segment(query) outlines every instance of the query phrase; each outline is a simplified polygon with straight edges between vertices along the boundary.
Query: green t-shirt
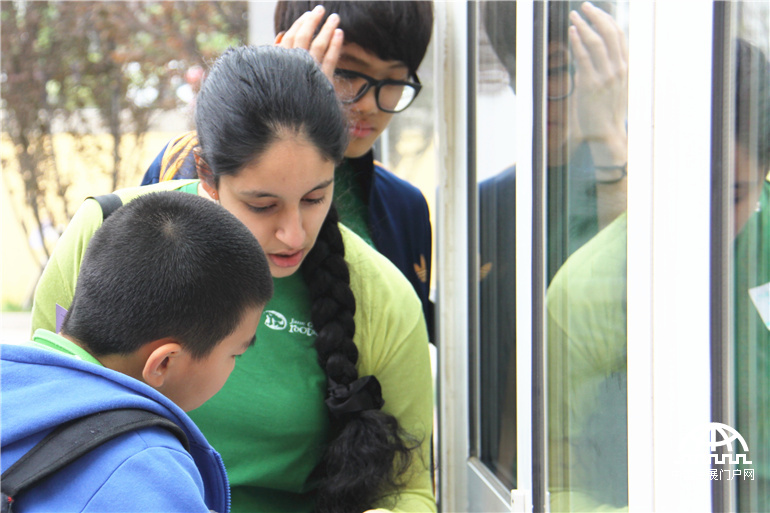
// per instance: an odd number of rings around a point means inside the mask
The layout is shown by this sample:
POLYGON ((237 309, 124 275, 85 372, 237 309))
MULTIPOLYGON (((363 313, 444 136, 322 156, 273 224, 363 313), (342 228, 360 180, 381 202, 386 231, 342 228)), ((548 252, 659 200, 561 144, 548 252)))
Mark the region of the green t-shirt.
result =
POLYGON ((190 416, 220 453, 226 463, 232 494, 233 512, 312 511, 312 485, 308 477, 321 458, 321 450, 328 434, 329 421, 324 402, 326 377, 317 362, 307 289, 299 272, 291 276, 274 280, 275 290, 274 297, 265 308, 254 347, 244 353, 224 387, 217 395, 195 411, 190 412, 190 416), (250 447, 245 458, 244 447, 250 447))
POLYGON ((354 170, 346 159, 335 170, 334 201, 337 207, 341 222, 351 229, 371 246, 374 247, 368 223, 369 214, 364 190, 356 176, 354 170))
MULTIPOLYGON (((312 481, 309 475, 318 462, 329 427, 324 402, 325 376, 317 363, 309 321, 309 297, 299 272, 288 278, 276 279, 273 299, 267 306, 254 345, 240 358, 227 384, 211 402, 190 413, 205 435, 222 454, 233 490, 233 512, 254 511, 253 504, 272 512, 312 511, 312 481)), ((433 397, 427 331, 419 298, 401 272, 386 258, 344 226, 340 225, 356 305, 354 341, 359 351, 358 375, 375 375, 380 382, 385 402, 383 410, 396 418, 402 428, 422 442, 398 494, 384 498, 373 506, 400 512, 436 511, 430 468, 430 450, 433 419, 433 397)), ((58 242, 37 286, 33 310, 32 328, 55 329, 55 304, 70 307, 79 269, 90 238, 103 222, 98 202, 87 199, 80 208, 58 242)), ((182 190, 196 194, 198 181, 180 180, 116 191, 124 203, 140 195, 161 190, 182 190)))

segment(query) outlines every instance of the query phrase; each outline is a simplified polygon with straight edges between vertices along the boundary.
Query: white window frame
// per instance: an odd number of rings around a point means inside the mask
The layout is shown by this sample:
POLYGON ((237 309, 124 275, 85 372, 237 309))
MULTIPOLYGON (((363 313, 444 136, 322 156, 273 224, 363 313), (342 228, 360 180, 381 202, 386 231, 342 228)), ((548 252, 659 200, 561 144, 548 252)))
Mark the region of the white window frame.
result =
MULTIPOLYGON (((668 0, 661 2, 631 2, 630 13, 628 236, 628 415, 629 511, 710 511, 712 507, 709 477, 708 424, 710 420, 710 235, 711 105, 713 6, 710 1, 668 0)), ((437 216, 437 267, 439 423, 439 498, 441 511, 532 511, 541 511, 541 506, 532 505, 531 348, 527 343, 517 343, 518 405, 518 486, 509 504, 497 481, 480 462, 469 457, 468 348, 467 161, 467 35, 465 2, 436 2, 437 123, 437 160, 440 171, 437 216)), ((532 141, 525 138, 532 128, 532 30, 533 1, 520 0, 516 31, 522 35, 517 44, 517 266, 517 341, 531 341, 532 195, 532 141)))
MULTIPOLYGON (((440 171, 437 216, 437 293, 439 346, 438 355, 439 439, 439 504, 442 511, 482 512, 503 511, 531 512, 532 506, 531 399, 532 395, 531 362, 531 315, 532 158, 532 80, 519 80, 516 87, 517 133, 516 243, 517 275, 517 340, 525 342, 517 345, 517 489, 508 490, 479 459, 470 456, 469 420, 471 415, 469 401, 469 339, 468 335, 469 295, 467 198, 468 190, 468 121, 467 93, 469 89, 467 62, 468 57, 467 2, 435 2, 436 63, 437 97, 438 164, 440 171)), ((533 0, 519 0, 516 32, 521 35, 517 47, 517 77, 532 77, 533 0)))
POLYGON ((711 511, 711 487, 709 479, 708 425, 710 418, 710 249, 711 101, 713 17, 712 2, 680 0, 661 2, 636 2, 631 4, 629 102, 628 259, 628 360, 629 510, 634 511, 711 511))

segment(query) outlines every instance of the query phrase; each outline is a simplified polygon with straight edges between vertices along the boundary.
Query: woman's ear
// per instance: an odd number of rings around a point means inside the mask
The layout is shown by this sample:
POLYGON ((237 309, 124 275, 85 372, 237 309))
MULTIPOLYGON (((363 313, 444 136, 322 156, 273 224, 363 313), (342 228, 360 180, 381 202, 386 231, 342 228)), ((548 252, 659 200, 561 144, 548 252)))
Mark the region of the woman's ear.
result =
POLYGON ((218 200, 218 196, 215 177, 210 167, 203 157, 202 155, 200 145, 194 148, 193 153, 195 161, 197 174, 201 181, 201 185, 209 196, 215 200, 218 200))
POLYGON ((157 345, 150 353, 146 360, 142 373, 142 378, 144 382, 156 389, 160 389, 166 382, 175 369, 175 365, 181 362, 185 355, 180 344, 173 339, 163 339, 150 343, 154 346, 157 345))

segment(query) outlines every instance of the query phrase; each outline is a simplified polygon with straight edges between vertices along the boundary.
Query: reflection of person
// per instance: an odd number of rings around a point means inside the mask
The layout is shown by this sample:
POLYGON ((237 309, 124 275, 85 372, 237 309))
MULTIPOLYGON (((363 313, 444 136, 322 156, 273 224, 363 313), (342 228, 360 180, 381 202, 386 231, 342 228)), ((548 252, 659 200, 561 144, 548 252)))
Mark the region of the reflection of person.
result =
MULTIPOLYGON (((573 254, 556 275, 547 293, 547 322, 549 365, 549 456, 551 460, 549 478, 552 511, 582 511, 627 508, 627 497, 626 276, 627 216, 623 214, 587 244, 573 254)), ((738 430, 749 444, 758 479, 766 488, 770 471, 770 439, 766 422, 751 424, 748 419, 766 419, 770 412, 767 393, 770 370, 770 337, 755 309, 749 306, 748 289, 770 281, 769 229, 770 185, 765 180, 770 164, 770 82, 767 63, 759 50, 739 41, 737 53, 736 129, 734 214, 736 269, 735 285, 737 362, 738 430), (755 273, 747 277, 748 262, 756 263, 755 273), (747 376, 756 376, 756 382, 749 382, 747 376)), ((767 510, 770 498, 765 487, 764 506, 752 510, 767 510)))
MULTIPOLYGON (((547 108, 546 229, 547 237, 546 270, 548 283, 567 258, 619 215, 625 208, 627 134, 625 129, 628 61, 625 35, 611 15, 606 2, 597 2, 604 10, 591 3, 551 2, 548 6, 547 108)), ((482 398, 482 417, 494 417, 501 411, 499 425, 493 425, 482 441, 491 445, 482 451, 498 459, 498 474, 505 476, 515 467, 515 384, 515 310, 516 306, 515 217, 515 168, 511 167, 479 185, 481 282, 480 287, 480 329, 483 375, 501 377, 499 395, 487 394, 482 398)), ((482 20, 493 49, 511 77, 510 84, 516 85, 516 31, 516 2, 488 1, 481 5, 482 20)))
POLYGON ((733 277, 735 365, 736 388, 735 393, 737 428, 748 444, 755 473, 754 480, 738 482, 738 511, 770 511, 770 426, 767 421, 770 416, 770 329, 761 316, 767 314, 769 306, 753 303, 750 292, 770 283, 770 177, 767 173, 770 168, 770 65, 762 51, 739 39, 738 44, 738 89, 734 189, 734 273, 733 277), (757 186, 757 173, 764 178, 761 188, 757 186))
MULTIPOLYGON (((196 104, 196 122, 200 145, 195 157, 203 179, 173 181, 121 191, 124 200, 158 189, 177 189, 215 199, 248 227, 266 251, 275 286, 274 298, 266 308, 257 346, 244 355, 221 393, 190 415, 223 457, 231 481, 233 511, 362 511, 370 507, 395 508, 399 511, 436 511, 428 462, 432 425, 432 390, 427 334, 419 300, 406 279, 387 259, 338 222, 332 203, 335 164, 342 159, 347 144, 347 123, 332 86, 307 51, 268 46, 231 49, 218 59, 203 85, 196 104)), ((79 248, 86 246, 93 226, 99 224, 88 201, 64 234, 38 286, 32 324, 49 326, 54 304, 69 304, 68 286, 79 267, 79 248)))
MULTIPOLYGON (((421 89, 416 72, 425 54, 431 36, 433 16, 432 3, 423 1, 376 1, 334 2, 278 1, 275 14, 276 43, 285 47, 300 47, 309 50, 333 81, 348 116, 350 138, 345 158, 335 172, 335 200, 342 222, 392 261, 410 281, 421 300, 432 341, 433 323, 433 308, 430 298, 431 229, 427 203, 420 190, 394 175, 374 160, 372 146, 395 114, 408 107, 421 89), (340 28, 345 32, 342 45, 340 28)), ((197 141, 192 133, 183 135, 168 144, 148 170, 141 184, 153 183, 173 178, 194 178, 198 175, 191 153, 197 141)))
MULTIPOLYGON (((627 77, 628 61, 625 35, 610 14, 590 3, 584 2, 576 9, 576 2, 554 2, 549 4, 547 106, 547 218, 549 225, 548 273, 549 281, 567 257, 621 213, 625 208, 627 137, 625 126, 627 99, 627 77)), ((493 48, 515 82, 515 32, 509 29, 515 25, 515 2, 486 2, 482 8, 484 23, 493 48)), ((481 204, 483 208, 486 193, 500 195, 495 190, 514 178, 510 169, 501 176, 481 184, 481 204)))
POLYGON ((123 408, 139 408, 161 414, 182 428, 191 444, 189 453, 172 433, 155 426, 120 436, 94 450, 14 499, 23 511, 120 511, 129 506, 132 511, 227 512, 230 489, 220 458, 186 414, 216 394, 235 367, 235 359, 253 345, 255 329, 273 288, 266 256, 250 232, 232 215, 205 199, 177 192, 149 194, 117 210, 95 233, 84 255, 75 295, 59 335, 40 328, 28 345, 2 347, 2 471, 7 469, 58 425, 88 414, 123 408))

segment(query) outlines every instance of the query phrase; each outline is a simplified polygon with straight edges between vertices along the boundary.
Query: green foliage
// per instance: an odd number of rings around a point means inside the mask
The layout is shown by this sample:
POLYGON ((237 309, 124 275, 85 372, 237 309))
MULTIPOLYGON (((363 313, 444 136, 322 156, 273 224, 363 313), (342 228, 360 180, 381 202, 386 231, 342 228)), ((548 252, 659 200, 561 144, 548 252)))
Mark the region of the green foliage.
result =
POLYGON ((30 312, 32 307, 25 307, 19 303, 7 301, 3 301, 0 305, 0 311, 5 312, 15 313, 20 312, 30 312))

